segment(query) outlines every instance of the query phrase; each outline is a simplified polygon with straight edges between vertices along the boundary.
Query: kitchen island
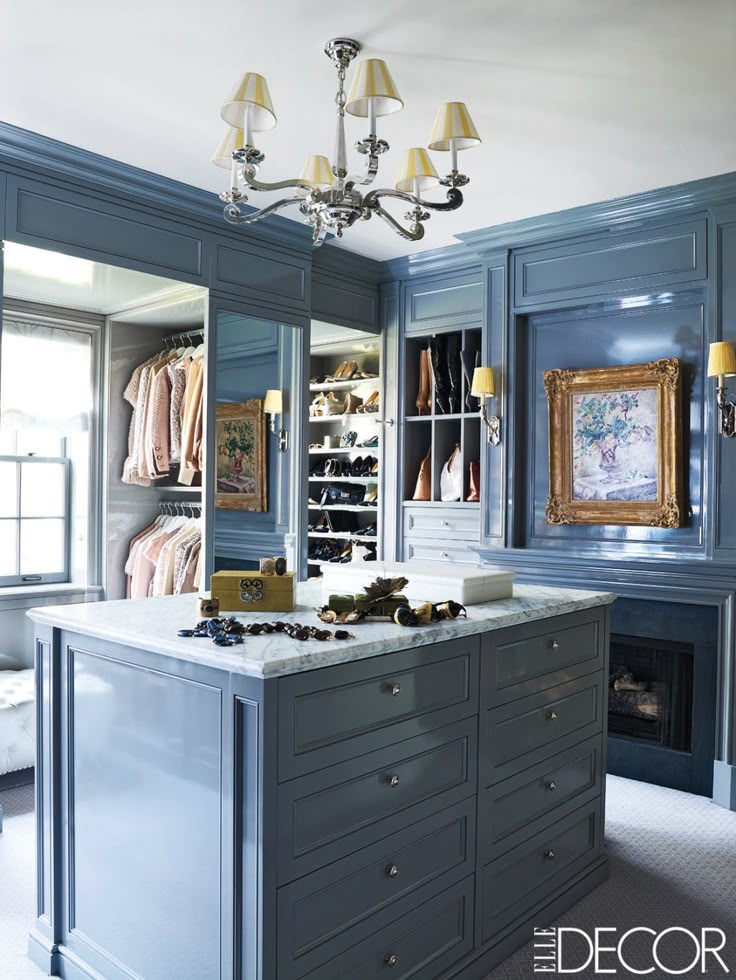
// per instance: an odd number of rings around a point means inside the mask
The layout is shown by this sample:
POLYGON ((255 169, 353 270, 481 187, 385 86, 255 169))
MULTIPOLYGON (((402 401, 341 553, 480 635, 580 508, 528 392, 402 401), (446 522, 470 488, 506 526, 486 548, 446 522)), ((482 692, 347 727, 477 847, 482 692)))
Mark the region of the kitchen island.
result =
MULTIPOLYGON (((37 734, 38 915, 28 944, 31 957, 49 974, 70 978, 173 980, 368 980, 373 977, 475 980, 604 879, 608 869, 603 844, 609 593, 516 585, 513 598, 469 607, 468 618, 411 629, 380 621, 358 624, 350 641, 300 642, 280 634, 247 638, 242 646, 219 648, 209 640, 176 636, 197 620, 194 596, 36 608, 37 734)), ((243 614, 244 621, 280 620, 317 624, 318 584, 300 584, 295 614, 243 614)))

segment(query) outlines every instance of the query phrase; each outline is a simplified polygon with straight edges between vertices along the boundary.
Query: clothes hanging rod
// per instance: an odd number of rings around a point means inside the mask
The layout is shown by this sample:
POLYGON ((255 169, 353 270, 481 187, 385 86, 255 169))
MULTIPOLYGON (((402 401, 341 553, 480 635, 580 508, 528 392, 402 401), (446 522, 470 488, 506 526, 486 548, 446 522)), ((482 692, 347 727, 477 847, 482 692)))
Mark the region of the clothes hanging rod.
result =
POLYGON ((159 512, 173 516, 186 516, 188 512, 191 517, 201 516, 202 508, 201 503, 197 503, 185 501, 163 500, 159 502, 159 512))
POLYGON ((199 337, 204 338, 204 327, 190 330, 168 335, 163 338, 165 345, 173 344, 181 340, 195 338, 199 337))

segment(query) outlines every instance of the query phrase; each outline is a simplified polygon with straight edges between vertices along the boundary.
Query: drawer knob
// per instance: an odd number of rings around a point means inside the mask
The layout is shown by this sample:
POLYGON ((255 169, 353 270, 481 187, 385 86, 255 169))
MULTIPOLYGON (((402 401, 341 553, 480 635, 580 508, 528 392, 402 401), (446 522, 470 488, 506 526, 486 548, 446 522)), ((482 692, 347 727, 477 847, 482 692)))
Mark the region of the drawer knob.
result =
POLYGON ((545 855, 545 859, 550 861, 554 860, 555 856, 555 852, 554 851, 550 849, 550 850, 546 851, 544 857, 545 855))
POLYGON ((557 639, 552 639, 548 640, 548 647, 553 650, 557 650, 559 647, 559 643, 557 639))
POLYGON ((399 682, 395 682, 388 685, 388 690, 391 695, 395 697, 399 696, 401 692, 401 688, 399 682))
POLYGON ((547 713, 547 719, 551 721, 555 721, 558 719, 558 715, 556 711, 552 710, 548 712, 547 713))
POLYGON ((390 878, 394 878, 398 876, 399 872, 398 865, 394 864, 388 864, 385 869, 386 873, 390 878))
POLYGON ((446 551, 442 551, 440 554, 442 558, 448 558, 449 556, 447 552, 446 551))
POLYGON ((384 962, 387 967, 391 968, 395 967, 398 963, 398 958, 395 954, 391 953, 387 953, 384 957, 384 962))
POLYGON ((440 522, 441 526, 446 527, 450 526, 449 525, 449 523, 447 520, 443 519, 440 522))
POLYGON ((556 790, 557 786, 556 787, 556 782, 554 780, 550 780, 545 783, 545 787, 548 791, 552 792, 556 790))
POLYGON ((393 788, 398 787, 400 782, 400 778, 398 774, 391 774, 386 777, 386 782, 389 786, 393 788))

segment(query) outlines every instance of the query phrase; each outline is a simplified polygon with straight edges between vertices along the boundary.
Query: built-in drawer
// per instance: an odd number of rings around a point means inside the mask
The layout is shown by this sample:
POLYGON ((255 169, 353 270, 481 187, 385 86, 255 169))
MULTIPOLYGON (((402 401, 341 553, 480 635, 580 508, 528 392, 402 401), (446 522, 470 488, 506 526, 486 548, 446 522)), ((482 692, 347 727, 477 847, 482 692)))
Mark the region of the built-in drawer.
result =
POLYGON ((600 669, 605 651, 603 622, 604 610, 587 610, 583 612, 544 621, 527 624, 507 630, 487 632, 483 637, 482 656, 482 672, 483 704, 489 706, 505 703, 600 669))
POLYGON ((480 637, 476 635, 403 652, 285 677, 279 680, 279 780, 287 780, 448 724, 476 713, 478 704, 478 666, 480 637))
POLYGON ((602 778, 601 765, 602 737, 599 735, 530 769, 480 791, 478 818, 479 833, 478 838, 481 859, 491 859, 506 850, 508 836, 529 827, 536 821, 561 818, 567 811, 578 808, 600 795, 602 778))
POLYGON ((402 913, 406 911, 411 895, 415 905, 442 890, 473 873, 475 863, 475 799, 471 799, 426 818, 419 823, 279 889, 278 893, 279 979, 286 980, 298 977, 335 957, 373 933, 379 919, 389 926, 395 913, 395 903, 404 898, 402 913))
POLYGON ((372 980, 385 976, 391 980, 428 980, 442 975, 471 951, 473 943, 474 891, 474 876, 470 876, 432 899, 405 913, 398 910, 393 922, 354 947, 305 975, 308 980, 372 980))
POLYGON ((278 792, 279 850, 279 883, 285 883, 321 867, 473 794, 476 788, 477 748, 477 723, 475 717, 279 785, 278 792))
POLYGON ((415 506, 405 506, 404 511, 404 533, 408 536, 417 537, 446 538, 479 541, 480 516, 479 507, 471 508, 466 507, 462 508, 442 508, 415 506))
POLYGON ((502 856, 484 867, 480 875, 479 898, 481 905, 482 942, 486 942, 510 923, 530 912, 545 898, 600 856, 602 841, 602 825, 601 802, 597 799, 524 841, 502 856))
POLYGON ((465 547, 459 546, 450 541, 442 543, 426 543, 421 539, 406 536, 404 540, 404 557, 405 561, 418 560, 429 562, 452 563, 479 566, 479 554, 470 547, 471 542, 465 547))
POLYGON ((481 712, 481 756, 483 760, 482 785, 486 786, 526 769, 597 734, 603 729, 605 680, 600 672, 549 689, 532 696, 481 712))

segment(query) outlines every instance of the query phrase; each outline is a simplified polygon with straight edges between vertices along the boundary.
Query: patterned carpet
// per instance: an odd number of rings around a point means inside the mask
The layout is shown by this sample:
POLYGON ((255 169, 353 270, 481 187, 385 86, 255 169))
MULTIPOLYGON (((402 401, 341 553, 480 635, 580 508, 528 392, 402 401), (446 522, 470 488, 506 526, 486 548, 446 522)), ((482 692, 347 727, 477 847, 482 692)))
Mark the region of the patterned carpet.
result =
MULTIPOLYGON (((658 932, 673 926, 683 926, 696 933, 703 927, 719 927, 726 932, 727 944, 721 955, 732 973, 736 970, 736 813, 725 811, 704 798, 608 776, 607 837, 611 866, 611 878, 555 923, 539 922, 538 926, 574 926, 592 934, 594 927, 615 926, 619 933, 636 926, 648 926, 658 932)), ((0 792, 5 818, 4 832, 0 836, 0 980, 37 980, 44 975, 25 958, 27 932, 33 916, 33 795, 31 785, 0 792)), ((519 950, 492 973, 488 980, 530 980, 534 977, 532 944, 519 950)), ((662 959, 669 969, 679 968, 678 954, 692 961, 693 944, 678 945, 680 934, 673 934, 672 941, 662 947, 662 959)), ((644 970, 651 961, 632 943, 629 956, 630 966, 644 970)), ((618 976, 634 976, 609 958, 600 965, 618 968, 618 976)), ((592 980, 597 975, 592 968, 572 976, 592 980)), ((647 976, 655 979, 669 975, 658 969, 647 976)), ((725 976, 711 968, 708 977, 725 976)), ((701 976, 699 968, 685 975, 701 976)))

